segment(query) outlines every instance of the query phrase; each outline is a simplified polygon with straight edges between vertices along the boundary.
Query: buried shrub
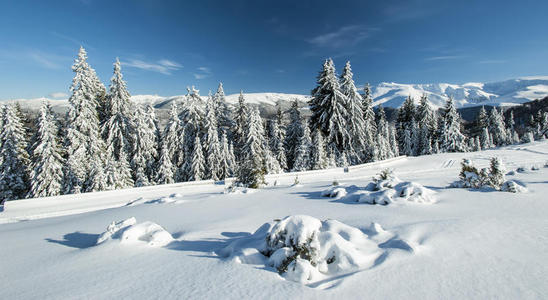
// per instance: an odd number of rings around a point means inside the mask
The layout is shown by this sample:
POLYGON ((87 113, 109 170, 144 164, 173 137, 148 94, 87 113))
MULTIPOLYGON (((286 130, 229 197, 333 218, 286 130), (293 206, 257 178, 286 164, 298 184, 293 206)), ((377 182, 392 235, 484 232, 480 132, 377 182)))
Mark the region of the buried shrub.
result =
MULTIPOLYGON (((521 192, 526 191, 524 187, 513 181, 505 181, 505 168, 501 161, 497 156, 490 159, 490 164, 489 168, 483 168, 479 171, 469 159, 463 159, 461 163, 461 171, 459 175, 460 180, 451 184, 450 187, 461 188, 469 188, 478 189, 488 187, 501 191, 516 192, 521 192)), ((518 167, 518 173, 520 170, 518 167)), ((508 173, 512 175, 514 174, 508 173)))

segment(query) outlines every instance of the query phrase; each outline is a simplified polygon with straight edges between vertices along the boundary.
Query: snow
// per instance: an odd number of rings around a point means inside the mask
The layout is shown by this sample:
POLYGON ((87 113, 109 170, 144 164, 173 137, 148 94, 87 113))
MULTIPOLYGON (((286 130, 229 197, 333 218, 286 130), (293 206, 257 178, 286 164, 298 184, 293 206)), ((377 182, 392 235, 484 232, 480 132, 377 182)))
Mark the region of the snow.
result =
MULTIPOLYGON (((207 181, 13 201, 8 201, 0 215, 0 279, 3 299, 115 298, 222 299, 262 298, 383 299, 387 298, 424 299, 542 299, 548 295, 548 251, 547 186, 548 167, 531 170, 531 166, 544 166, 548 158, 548 140, 478 152, 437 154, 429 156, 404 158, 352 167, 345 173, 342 168, 298 173, 300 186, 292 187, 296 173, 270 175, 265 178, 270 184, 249 194, 223 194, 225 185, 207 181), (293 276, 279 275, 275 267, 289 254, 284 250, 267 257, 258 250, 266 246, 266 236, 285 216, 309 216, 321 224, 318 235, 320 258, 332 248, 341 258, 339 268, 308 264, 306 259, 295 260, 293 276), (337 179, 344 188, 365 188, 378 171, 390 167, 403 182, 414 182, 436 192, 436 203, 432 205, 369 205, 320 196, 337 179), (461 158, 469 158, 479 168, 487 167, 493 156, 499 157, 510 171, 522 166, 526 172, 508 175, 507 179, 527 187, 527 193, 516 193, 446 188, 459 177, 461 158), (99 245, 96 241, 113 220, 113 231, 135 228, 126 243, 116 233, 99 245), (179 193, 185 204, 157 203, 149 205, 126 205, 142 197, 145 201, 164 198, 179 193), (161 243, 149 247, 151 232, 165 232, 161 243), (135 217, 135 223, 117 230, 116 223, 135 217)), ((318 223, 306 217, 307 230, 295 229, 291 237, 307 236, 318 223)))
POLYGON ((169 233, 159 225, 153 222, 148 221, 140 223, 137 223, 135 216, 121 221, 113 222, 108 226, 106 231, 99 235, 97 242, 98 245, 107 241, 111 241, 115 239, 119 240, 122 244, 135 244, 135 242, 145 242, 148 246, 157 247, 165 246, 172 242, 173 238, 170 233, 169 233))

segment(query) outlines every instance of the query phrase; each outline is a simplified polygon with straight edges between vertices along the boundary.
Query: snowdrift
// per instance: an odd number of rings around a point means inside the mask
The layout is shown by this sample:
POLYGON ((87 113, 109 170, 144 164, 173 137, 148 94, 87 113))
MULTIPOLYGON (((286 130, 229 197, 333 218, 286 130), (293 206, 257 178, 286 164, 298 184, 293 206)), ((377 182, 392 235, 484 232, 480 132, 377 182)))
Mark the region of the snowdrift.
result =
POLYGON ((107 227, 106 231, 99 235, 97 241, 97 245, 110 241, 117 240, 122 244, 135 243, 145 243, 149 246, 156 247, 161 247, 165 246, 173 241, 172 235, 159 225, 153 222, 148 221, 140 223, 138 223, 134 217, 133 217, 117 222, 113 222, 107 227))
POLYGON ((373 204, 386 205, 394 203, 426 203, 428 204, 436 202, 435 192, 415 182, 405 182, 390 173, 374 177, 373 182, 369 183, 365 188, 360 188, 354 185, 347 187, 335 186, 327 189, 322 192, 322 196, 340 199, 344 201, 373 204))
POLYGON ((413 248, 409 242, 399 239, 393 234, 386 231, 378 224, 372 223, 366 234, 359 229, 347 225, 335 220, 326 220, 322 221, 313 217, 304 215, 294 215, 275 222, 262 225, 253 235, 235 240, 217 252, 218 256, 229 258, 238 263, 261 265, 274 269, 283 277, 288 280, 308 284, 369 268, 379 262, 379 258, 395 244, 398 249, 413 252, 413 248))

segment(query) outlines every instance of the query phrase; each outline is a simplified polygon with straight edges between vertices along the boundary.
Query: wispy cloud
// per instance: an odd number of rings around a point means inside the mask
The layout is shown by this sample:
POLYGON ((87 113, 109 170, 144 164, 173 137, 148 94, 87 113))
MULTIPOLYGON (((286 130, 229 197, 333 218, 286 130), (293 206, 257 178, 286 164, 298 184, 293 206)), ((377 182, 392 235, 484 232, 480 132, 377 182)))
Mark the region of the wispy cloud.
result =
POLYGON ((479 64, 502 64, 508 62, 505 60, 482 60, 484 61, 479 61, 479 64))
POLYGON ((91 50, 89 49, 94 50, 95 48, 88 44, 83 41, 72 37, 55 31, 48 32, 51 34, 51 35, 60 39, 70 42, 75 45, 80 46, 84 46, 86 49, 91 50))
POLYGON ((193 76, 194 76, 196 80, 197 78, 198 80, 203 79, 209 77, 211 74, 212 73, 210 68, 208 67, 199 67, 197 68, 198 72, 194 73, 193 76))
POLYGON ((0 49, 0 58, 6 62, 13 61, 17 61, 23 63, 29 63, 29 62, 33 65, 49 69, 59 69, 67 67, 70 62, 72 58, 52 53, 34 49, 26 49, 0 49))
POLYGON ((64 98, 68 97, 68 94, 61 92, 53 92, 48 95, 48 97, 53 98, 64 98))
POLYGON ((340 28, 334 31, 319 35, 309 39, 307 41, 311 44, 315 46, 320 47, 339 48, 344 47, 353 46, 364 40, 368 38, 375 32, 380 28, 368 27, 361 25, 348 25, 340 28))
POLYGON ((430 57, 423 59, 426 61, 433 61, 448 60, 452 60, 461 59, 465 57, 466 56, 460 55, 448 55, 444 56, 436 56, 430 57))
POLYGON ((156 72, 161 73, 167 75, 171 75, 173 71, 180 70, 183 66, 176 62, 166 59, 162 59, 156 62, 147 62, 143 60, 139 59, 130 59, 127 61, 123 61, 122 64, 126 66, 156 72))

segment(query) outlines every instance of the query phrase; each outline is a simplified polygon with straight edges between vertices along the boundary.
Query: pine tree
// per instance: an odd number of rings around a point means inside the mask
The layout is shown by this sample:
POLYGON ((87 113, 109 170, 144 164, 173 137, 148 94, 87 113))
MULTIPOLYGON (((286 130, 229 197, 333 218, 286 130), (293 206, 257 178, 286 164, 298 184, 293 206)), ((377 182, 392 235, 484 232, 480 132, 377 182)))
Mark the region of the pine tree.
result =
POLYGON ((98 168, 103 165, 103 154, 106 148, 103 141, 100 137, 99 122, 97 110, 97 101, 96 97, 97 93, 93 78, 90 78, 90 67, 87 62, 87 54, 82 47, 72 68, 75 74, 72 84, 71 89, 72 94, 69 99, 69 107, 67 115, 67 120, 64 147, 66 150, 66 162, 64 168, 63 193, 77 193, 83 191, 89 191, 93 188, 86 186, 86 183, 101 181, 93 176, 100 176, 102 172, 94 171, 92 173, 92 168, 98 168))
POLYGON ((246 104, 244 95, 242 90, 240 93, 234 119, 235 125, 235 129, 233 133, 234 137, 233 138, 234 151, 238 162, 243 155, 241 150, 246 141, 247 126, 249 118, 249 109, 246 104))
POLYGON ((375 119, 375 113, 373 109, 373 101, 369 84, 365 84, 364 93, 362 104, 363 113, 364 117, 364 134, 366 150, 365 155, 365 162, 377 160, 376 139, 376 131, 377 131, 375 119))
POLYGON ((142 105, 137 105, 134 116, 135 132, 134 138, 133 156, 131 161, 131 165, 136 186, 145 186, 150 184, 153 179, 150 175, 152 175, 148 169, 155 163, 157 152, 157 134, 154 122, 149 119, 151 116, 145 112, 142 105))
POLYGON ((174 167, 172 163, 172 160, 170 156, 168 147, 167 143, 163 143, 158 164, 158 168, 156 180, 155 180, 157 184, 167 184, 174 183, 174 167))
POLYGON ((376 140, 376 145, 377 145, 375 154, 378 160, 384 160, 391 157, 389 129, 388 123, 387 123, 385 114, 384 109, 380 104, 377 113, 377 122, 376 129, 377 127, 376 140))
POLYGON ((390 153, 389 158, 396 157, 400 155, 400 153, 397 140, 396 137, 396 130, 394 126, 390 125, 389 128, 389 138, 388 138, 390 146, 389 149, 390 149, 390 153))
POLYGON ((325 143, 322 135, 320 129, 315 129, 312 135, 312 143, 310 151, 310 165, 311 169, 317 170, 322 169, 326 169, 328 166, 328 158, 325 149, 325 143))
POLYGON ((347 123, 347 130, 349 135, 349 139, 345 147, 346 152, 349 156, 351 164, 358 164, 365 161, 367 158, 368 151, 366 143, 366 129, 364 117, 364 113, 362 109, 362 103, 363 99, 358 92, 353 79, 353 74, 351 69, 350 62, 347 62, 341 76, 341 91, 345 97, 346 101, 346 107, 347 115, 346 119, 347 123))
POLYGON ((58 195, 61 193, 63 174, 63 161, 61 155, 61 151, 58 136, 58 126, 53 115, 49 102, 44 102, 40 110, 40 114, 36 126, 38 130, 33 140, 34 142, 31 149, 32 157, 31 156, 30 190, 28 194, 28 198, 45 197, 58 195))
POLYGON ((296 154, 295 161, 293 167, 292 172, 309 170, 311 167, 310 154, 312 143, 308 126, 303 126, 303 132, 299 140, 298 146, 296 150, 296 154))
POLYGON ((114 74, 112 78, 108 96, 107 99, 108 111, 106 123, 103 126, 102 130, 107 146, 107 151, 112 152, 115 160, 120 160, 121 152, 125 152, 126 157, 132 154, 133 144, 134 127, 132 115, 132 109, 130 101, 130 96, 121 72, 121 66, 120 62, 117 58, 114 67, 114 74))
POLYGON ((183 135, 184 137, 183 128, 181 122, 178 116, 178 110, 176 102, 172 102, 171 106, 168 120, 161 139, 162 147, 166 146, 165 147, 167 151, 166 155, 171 161, 171 163, 175 168, 180 167, 179 162, 182 163, 182 159, 184 151, 183 146, 183 135))
POLYGON ((227 164, 229 165, 230 169, 230 176, 236 176, 238 173, 239 167, 236 160, 234 152, 234 148, 232 142, 230 142, 228 148, 228 154, 227 164))
POLYGON ((130 188, 134 186, 134 180, 132 179, 131 168, 128 159, 127 155, 124 151, 120 151, 120 158, 116 162, 116 189, 130 188))
POLYGON ((287 168, 291 170, 293 168, 295 160, 297 155, 296 152, 302 135, 304 130, 298 105, 298 101, 295 99, 292 103, 291 109, 289 110, 290 120, 289 124, 288 124, 284 143, 285 147, 287 163, 287 168))
POLYGON ((200 140, 200 136, 196 135, 194 143, 194 148, 191 157, 192 157, 192 161, 191 165, 189 181, 197 181, 202 180, 205 176, 205 164, 201 141, 200 140))
POLYGON ((247 186, 253 188, 257 188, 264 183, 264 176, 266 171, 265 160, 265 150, 264 131, 258 109, 254 109, 249 116, 249 122, 246 133, 246 141, 242 150, 243 160, 242 158, 238 173, 238 181, 247 186))
MULTIPOLYGON (((176 174, 176 181, 195 180, 195 175, 193 167, 194 161, 194 152, 196 148, 194 144, 196 137, 201 137, 203 132, 203 122, 205 114, 203 107, 203 101, 199 95, 199 91, 192 87, 192 89, 188 89, 188 94, 179 118, 184 125, 183 149, 184 157, 183 163, 178 164, 179 168, 176 174)), ((206 174, 202 173, 200 179, 204 178, 206 174)))
POLYGON ((231 158, 230 147, 229 149, 228 139, 226 133, 223 132, 221 138, 220 144, 221 150, 221 159, 219 167, 219 179, 224 179, 231 176, 232 174, 233 166, 234 162, 230 160, 231 158))
MULTIPOLYGON (((399 146, 399 148, 403 150, 405 155, 412 155, 405 151, 406 147, 405 142, 406 137, 405 134, 405 130, 411 130, 412 123, 415 119, 415 112, 416 110, 413 98, 409 96, 404 102, 401 107, 397 111, 397 118, 396 123, 397 135, 399 146)), ((411 132, 408 133, 411 135, 411 132)))
POLYGON ((232 111, 226 100, 222 82, 220 82, 217 90, 213 97, 215 105, 216 116, 218 116, 218 125, 220 132, 229 135, 234 125, 234 122, 232 118, 232 111))
POLYGON ((481 149, 483 150, 492 148, 493 145, 491 143, 491 137, 488 130, 488 127, 484 127, 482 131, 481 140, 480 138, 481 144, 481 149))
POLYGON ((453 103, 453 99, 449 97, 446 104, 442 121, 442 125, 440 129, 440 148, 442 152, 466 152, 466 138, 461 132, 461 124, 460 117, 453 103))
POLYGON ((310 126, 312 130, 316 129, 320 129, 325 136, 328 147, 337 149, 336 155, 342 155, 345 151, 345 146, 348 145, 350 138, 347 128, 347 122, 346 118, 348 114, 346 107, 346 98, 340 89, 340 85, 336 75, 335 67, 332 60, 329 59, 324 62, 323 68, 317 79, 317 87, 312 90, 312 97, 309 104, 312 115, 310 121, 310 126))
POLYGON ((156 176, 156 172, 155 168, 158 160, 159 149, 160 133, 158 126, 158 121, 156 118, 155 111, 152 105, 150 103, 146 105, 145 112, 145 123, 147 128, 147 132, 152 145, 148 149, 148 156, 151 157, 147 160, 145 173, 150 183, 154 183, 156 176))
POLYGON ((206 155, 206 170, 207 174, 204 178, 212 179, 216 181, 220 179, 223 175, 222 165, 223 159, 222 157, 221 146, 218 139, 217 122, 214 99, 209 97, 206 107, 206 115, 204 122, 205 138, 204 136, 206 155))
POLYGON ((432 152, 431 141, 434 137, 435 133, 437 129, 437 124, 435 116, 429 104, 428 99, 426 93, 420 98, 420 103, 416 111, 416 122, 418 126, 419 132, 419 143, 416 152, 419 155, 431 154, 432 152))
POLYGON ((504 122, 502 112, 500 112, 495 108, 493 108, 490 113, 489 118, 489 130, 493 140, 494 145, 499 146, 505 145, 507 141, 507 136, 504 122))
POLYGON ((4 114, 2 118, 2 123, 3 127, 0 133, 0 204, 6 200, 10 200, 23 198, 27 193, 29 187, 28 180, 28 173, 29 157, 26 150, 27 146, 26 133, 22 122, 16 111, 15 107, 11 105, 4 108, 4 114))
POLYGON ((269 123, 270 125, 269 130, 270 134, 269 144, 270 150, 282 169, 287 169, 287 161, 284 146, 285 132, 283 132, 283 128, 280 128, 278 121, 274 120, 269 123))
POLYGON ((493 157, 490 161, 489 178, 489 182, 492 187, 498 190, 500 189, 503 184, 505 180, 504 175, 504 167, 502 164, 501 160, 497 157, 493 157))

